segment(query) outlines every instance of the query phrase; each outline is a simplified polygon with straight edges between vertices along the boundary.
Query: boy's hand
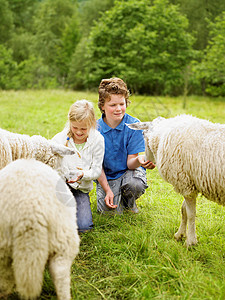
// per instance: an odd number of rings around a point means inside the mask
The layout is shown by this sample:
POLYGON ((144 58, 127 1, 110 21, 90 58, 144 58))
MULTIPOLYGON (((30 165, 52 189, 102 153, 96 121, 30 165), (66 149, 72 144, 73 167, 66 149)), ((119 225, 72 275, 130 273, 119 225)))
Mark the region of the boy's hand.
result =
POLYGON ((114 209, 118 206, 116 205, 114 205, 113 202, 114 195, 112 191, 111 192, 111 188, 106 194, 106 196, 104 200, 107 207, 112 208, 110 209, 114 209))
POLYGON ((149 161, 144 161, 146 162, 141 165, 141 166, 147 169, 154 169, 156 166, 154 163, 148 160, 149 161))
POLYGON ((155 164, 152 162, 148 160, 146 162, 145 159, 144 155, 139 155, 138 158, 138 160, 142 167, 146 168, 147 169, 153 169, 155 168, 155 164))

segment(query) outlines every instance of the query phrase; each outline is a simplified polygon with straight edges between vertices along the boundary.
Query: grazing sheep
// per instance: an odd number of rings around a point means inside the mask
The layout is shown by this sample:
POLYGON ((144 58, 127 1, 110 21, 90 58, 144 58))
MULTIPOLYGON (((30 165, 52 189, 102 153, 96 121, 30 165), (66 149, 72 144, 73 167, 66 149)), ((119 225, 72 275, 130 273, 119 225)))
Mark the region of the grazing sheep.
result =
POLYGON ((186 229, 188 224, 187 240, 186 241, 187 246, 195 245, 197 241, 195 230, 196 202, 196 198, 199 192, 209 199, 221 205, 225 206, 225 125, 219 124, 214 124, 206 120, 199 119, 190 115, 181 115, 173 118, 166 119, 159 117, 152 122, 138 123, 128 125, 130 128, 138 130, 142 129, 144 134, 146 145, 146 158, 155 161, 160 174, 162 178, 174 186, 175 191, 183 195, 184 199, 182 207, 182 219, 180 227, 174 238, 178 240, 186 235, 186 229))
POLYGON ((76 217, 76 204, 73 196, 69 189, 57 172, 48 166, 35 160, 30 160, 20 159, 11 163, 0 171, 0 297, 5 296, 12 292, 14 286, 21 297, 28 299, 34 299, 40 295, 42 289, 43 275, 46 263, 49 262, 49 267, 56 290, 57 296, 59 300, 70 300, 70 271, 71 265, 79 250, 79 238, 77 230, 76 217))
POLYGON ((33 158, 47 164, 55 169, 59 168, 61 164, 61 156, 74 154, 75 152, 74 150, 64 146, 56 143, 41 136, 35 135, 30 137, 29 135, 13 133, 3 129, 0 129, 0 170, 4 167, 9 163, 17 159, 24 158, 29 159, 33 158))

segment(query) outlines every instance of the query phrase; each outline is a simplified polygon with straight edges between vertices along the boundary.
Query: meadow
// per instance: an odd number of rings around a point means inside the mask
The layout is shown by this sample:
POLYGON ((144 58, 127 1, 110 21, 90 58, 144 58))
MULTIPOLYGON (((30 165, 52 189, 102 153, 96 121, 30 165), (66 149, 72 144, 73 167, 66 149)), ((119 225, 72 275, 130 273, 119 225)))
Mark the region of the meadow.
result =
MULTIPOLYGON (((137 202, 140 211, 139 214, 126 213, 121 216, 104 216, 97 214, 95 188, 91 193, 91 199, 94 223, 95 227, 92 231, 81 235, 80 253, 76 258, 72 267, 71 276, 71 283, 72 299, 108 300, 115 299, 183 299, 210 299, 225 300, 225 208, 207 200, 203 196, 199 195, 197 203, 197 215, 196 220, 198 245, 190 249, 186 249, 184 241, 176 242, 173 237, 179 226, 181 217, 180 210, 182 202, 182 196, 175 193, 172 186, 162 180, 156 169, 147 171, 148 183, 149 187, 146 192, 137 202)), ((39 134, 50 139, 65 126, 70 105, 76 100, 85 98, 94 102, 97 118, 101 115, 97 107, 97 94, 88 92, 78 92, 59 90, 44 90, 42 91, 0 91, 0 127, 15 132, 32 135, 39 134)), ((187 97, 186 109, 183 109, 183 98, 138 96, 134 95, 130 98, 131 104, 126 111, 144 121, 148 121, 158 116, 170 117, 183 113, 189 114, 215 122, 225 123, 225 98, 187 97)), ((41 300, 56 299, 55 291, 48 271, 46 268, 41 300)), ((7 299, 15 300, 19 299, 15 293, 7 299)))

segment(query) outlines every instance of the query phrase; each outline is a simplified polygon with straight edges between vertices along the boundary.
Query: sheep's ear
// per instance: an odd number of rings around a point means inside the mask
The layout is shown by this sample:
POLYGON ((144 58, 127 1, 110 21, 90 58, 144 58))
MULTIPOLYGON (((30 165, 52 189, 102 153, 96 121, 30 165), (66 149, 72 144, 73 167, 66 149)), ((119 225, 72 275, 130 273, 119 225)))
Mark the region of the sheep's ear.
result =
POLYGON ((54 154, 59 154, 60 156, 71 155, 75 154, 76 152, 75 150, 67 147, 63 145, 56 143, 52 141, 49 141, 51 149, 54 154))
POLYGON ((126 124, 129 128, 136 130, 147 130, 152 128, 152 123, 150 122, 136 122, 138 123, 126 124))
POLYGON ((153 120, 154 125, 159 123, 163 121, 164 119, 165 121, 165 118, 160 116, 158 117, 157 118, 153 120))

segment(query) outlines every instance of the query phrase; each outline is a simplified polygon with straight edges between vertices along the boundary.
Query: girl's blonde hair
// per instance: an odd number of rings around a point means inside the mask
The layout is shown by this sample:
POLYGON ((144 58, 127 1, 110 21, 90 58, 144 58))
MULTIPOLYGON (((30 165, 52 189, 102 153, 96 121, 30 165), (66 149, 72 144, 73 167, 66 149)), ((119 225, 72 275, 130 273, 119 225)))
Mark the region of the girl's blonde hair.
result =
POLYGON ((69 128, 68 137, 70 138, 72 137, 72 133, 70 127, 70 122, 80 122, 84 121, 88 123, 87 124, 88 131, 92 128, 96 128, 96 119, 93 104, 90 102, 84 99, 83 100, 79 100, 72 104, 69 110, 68 117, 69 124, 69 128))

